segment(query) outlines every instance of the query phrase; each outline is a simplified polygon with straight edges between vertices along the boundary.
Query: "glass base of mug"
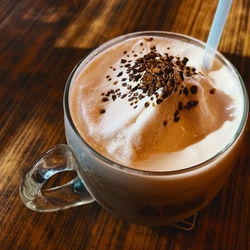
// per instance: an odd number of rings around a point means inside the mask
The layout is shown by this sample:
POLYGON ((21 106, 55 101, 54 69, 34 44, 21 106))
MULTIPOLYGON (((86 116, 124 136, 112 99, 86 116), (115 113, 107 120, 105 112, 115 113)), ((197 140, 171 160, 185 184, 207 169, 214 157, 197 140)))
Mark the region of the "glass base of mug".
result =
POLYGON ((197 217, 197 213, 192 216, 188 218, 174 224, 172 224, 170 225, 181 230, 187 231, 191 231, 195 226, 197 217))

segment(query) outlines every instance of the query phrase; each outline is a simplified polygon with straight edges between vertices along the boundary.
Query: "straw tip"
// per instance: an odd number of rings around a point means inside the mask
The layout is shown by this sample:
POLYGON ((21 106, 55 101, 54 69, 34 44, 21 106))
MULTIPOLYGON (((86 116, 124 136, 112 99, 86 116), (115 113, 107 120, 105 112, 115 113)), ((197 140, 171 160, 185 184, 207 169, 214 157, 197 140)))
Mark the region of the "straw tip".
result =
POLYGON ((212 63, 213 59, 209 56, 205 57, 203 57, 203 68, 204 68, 206 72, 210 71, 211 67, 212 67, 212 63))

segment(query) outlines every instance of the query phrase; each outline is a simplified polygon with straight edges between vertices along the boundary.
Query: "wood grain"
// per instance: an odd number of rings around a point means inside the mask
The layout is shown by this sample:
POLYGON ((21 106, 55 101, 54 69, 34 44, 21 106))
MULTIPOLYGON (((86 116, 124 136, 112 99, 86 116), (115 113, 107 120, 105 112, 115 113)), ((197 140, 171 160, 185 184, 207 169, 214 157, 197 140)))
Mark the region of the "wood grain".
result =
MULTIPOLYGON (((30 164, 36 160, 41 153, 57 143, 65 143, 62 103, 63 90, 68 76, 76 63, 88 52, 105 41, 121 34, 143 30, 167 30, 186 34, 206 41, 218 1, 186 0, 161 0, 157 1, 151 0, 111 0, 107 1, 99 0, 49 0, 43 1, 5 0, 0 3, 0 130, 0 249, 241 249, 249 249, 249 195, 250 189, 248 145, 250 141, 249 125, 247 126, 245 140, 232 176, 224 188, 208 206, 199 213, 196 227, 190 232, 183 232, 171 227, 152 228, 131 224, 108 213, 96 203, 59 212, 42 214, 30 211, 22 203, 19 197, 18 188, 21 177, 30 164)), ((250 0, 245 0, 234 1, 224 30, 219 49, 236 67, 242 76, 249 91, 250 67, 250 0)), ((57 183, 61 177, 56 176, 52 182, 57 183)))

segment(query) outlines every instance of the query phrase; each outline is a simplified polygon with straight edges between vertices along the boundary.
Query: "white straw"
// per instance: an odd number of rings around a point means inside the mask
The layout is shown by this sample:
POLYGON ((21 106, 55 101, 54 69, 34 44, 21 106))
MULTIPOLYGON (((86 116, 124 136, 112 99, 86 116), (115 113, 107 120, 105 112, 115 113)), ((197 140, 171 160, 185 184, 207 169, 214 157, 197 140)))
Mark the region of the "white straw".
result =
POLYGON ((203 65, 206 71, 208 71, 211 69, 213 62, 215 53, 218 47, 219 42, 222 34, 227 17, 232 3, 232 0, 220 0, 218 4, 217 8, 213 22, 209 35, 206 46, 203 58, 203 65))

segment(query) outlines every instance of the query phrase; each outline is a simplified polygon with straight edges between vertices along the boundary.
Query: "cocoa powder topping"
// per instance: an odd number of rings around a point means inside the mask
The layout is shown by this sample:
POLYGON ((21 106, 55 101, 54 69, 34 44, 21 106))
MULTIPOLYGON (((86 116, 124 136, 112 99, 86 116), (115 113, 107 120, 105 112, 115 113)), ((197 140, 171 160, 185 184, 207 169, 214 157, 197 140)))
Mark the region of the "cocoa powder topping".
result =
MULTIPOLYGON (((146 97, 150 97, 150 100, 143 103, 146 109, 151 103, 153 107, 159 105, 176 92, 180 95, 184 95, 188 96, 190 91, 191 94, 196 94, 198 89, 197 86, 193 85, 188 89, 183 83, 186 77, 191 77, 197 74, 194 67, 187 66, 188 58, 186 57, 182 58, 173 56, 166 53, 162 54, 158 53, 155 45, 152 44, 150 52, 140 57, 132 51, 133 55, 138 58, 133 61, 131 60, 121 59, 121 63, 123 67, 116 77, 120 78, 125 72, 128 78, 125 77, 119 80, 114 81, 113 85, 121 85, 122 90, 117 88, 114 95, 114 90, 110 90, 105 93, 105 97, 101 98, 102 102, 115 101, 119 98, 126 98, 131 106, 135 109, 139 101, 146 97), (107 97, 111 96, 110 99, 107 97)), ((190 101, 186 104, 179 102, 176 112, 174 114, 174 122, 178 122, 180 119, 180 113, 184 108, 188 110, 197 105, 199 101, 190 101)), ((145 42, 152 42, 154 38, 145 38, 145 42)), ((129 53, 125 50, 123 53, 129 57, 129 53)), ((209 93, 213 94, 216 90, 211 89, 209 93)), ((112 79, 108 74, 105 78, 112 79)), ((143 46, 142 42, 139 46, 143 46)), ((137 52, 140 54, 141 51, 137 52)))

